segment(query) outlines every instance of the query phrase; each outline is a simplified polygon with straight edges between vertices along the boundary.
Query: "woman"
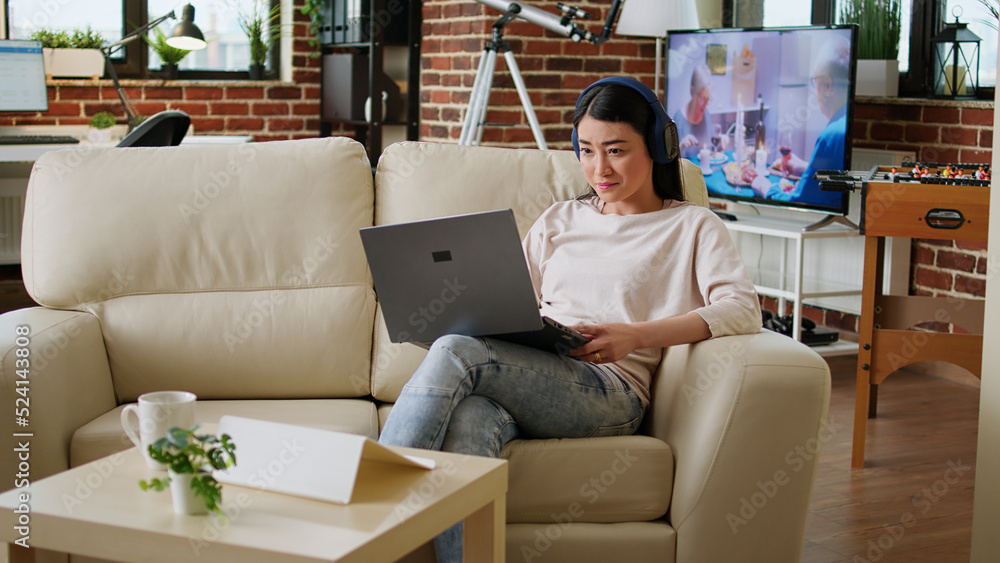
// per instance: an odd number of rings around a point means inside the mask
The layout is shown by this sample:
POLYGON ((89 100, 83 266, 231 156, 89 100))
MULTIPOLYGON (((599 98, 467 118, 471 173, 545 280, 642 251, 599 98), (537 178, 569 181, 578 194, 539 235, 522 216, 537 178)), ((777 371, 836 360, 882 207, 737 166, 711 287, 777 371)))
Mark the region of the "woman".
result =
POLYGON ((687 105, 675 112, 674 119, 679 133, 681 154, 685 158, 697 156, 703 144, 707 144, 711 139, 712 135, 710 114, 707 109, 712 94, 711 89, 711 73, 707 65, 702 64, 693 69, 690 85, 690 99, 687 105))
MULTIPOLYGON (((762 323, 756 294, 720 220, 708 210, 682 200, 675 130, 655 95, 638 81, 618 77, 597 82, 581 94, 574 117, 574 143, 592 193, 579 199, 553 204, 537 221, 522 242, 542 313, 573 327, 591 340, 568 357, 488 338, 446 336, 437 340, 395 404, 381 434, 380 443, 497 457, 506 443, 515 438, 574 438, 633 434, 649 404, 651 378, 665 347, 726 334, 757 331, 762 323)), ((461 561, 461 523, 437 538, 436 547, 440 561, 461 561)))

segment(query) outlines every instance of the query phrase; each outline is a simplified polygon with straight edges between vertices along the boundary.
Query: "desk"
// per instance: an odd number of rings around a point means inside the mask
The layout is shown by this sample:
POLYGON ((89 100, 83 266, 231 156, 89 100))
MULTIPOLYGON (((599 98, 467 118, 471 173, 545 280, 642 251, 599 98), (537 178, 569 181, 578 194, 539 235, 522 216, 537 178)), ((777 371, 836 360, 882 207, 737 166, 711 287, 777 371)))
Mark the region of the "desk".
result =
MULTIPOLYGON (((113 143, 106 145, 95 145, 84 139, 78 144, 28 145, 0 145, 0 264, 20 264, 21 228, 26 190, 32 165, 41 155, 54 150, 114 147, 113 143)), ((68 135, 83 139, 87 136, 87 127, 63 127, 40 126, 23 128, 7 127, 0 127, 0 134, 49 134, 68 135)), ((181 143, 185 146, 194 145, 240 143, 252 142, 252 136, 209 136, 187 135, 181 143)))
POLYGON ((868 418, 874 418, 877 404, 878 385, 898 369, 919 361, 938 360, 950 362, 980 377, 982 365, 984 301, 951 297, 938 297, 886 295, 882 292, 885 237, 904 237, 967 241, 987 241, 990 187, 908 183, 866 182, 862 189, 862 233, 865 237, 864 268, 855 405, 851 467, 863 467, 868 418), (966 333, 933 333, 912 329, 915 325, 928 321, 949 322, 970 331, 966 333))

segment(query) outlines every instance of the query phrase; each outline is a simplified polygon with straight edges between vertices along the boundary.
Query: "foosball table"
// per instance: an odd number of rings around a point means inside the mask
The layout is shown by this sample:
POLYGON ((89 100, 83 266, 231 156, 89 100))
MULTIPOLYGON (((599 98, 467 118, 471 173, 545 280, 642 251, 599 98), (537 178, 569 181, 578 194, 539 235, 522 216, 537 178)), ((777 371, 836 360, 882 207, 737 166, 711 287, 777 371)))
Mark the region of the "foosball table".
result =
POLYGON ((861 191, 860 233, 865 237, 864 262, 852 457, 851 467, 863 467, 868 419, 875 418, 879 385, 892 373, 915 362, 934 360, 950 362, 980 377, 983 342, 984 301, 949 296, 942 297, 883 294, 883 277, 886 237, 904 237, 941 240, 987 242, 989 217, 989 169, 984 165, 943 165, 931 163, 923 165, 905 163, 900 167, 878 166, 865 173, 826 171, 820 172, 820 188, 829 191, 861 191), (915 327, 924 322, 947 323, 963 331, 947 333, 929 332, 915 327))

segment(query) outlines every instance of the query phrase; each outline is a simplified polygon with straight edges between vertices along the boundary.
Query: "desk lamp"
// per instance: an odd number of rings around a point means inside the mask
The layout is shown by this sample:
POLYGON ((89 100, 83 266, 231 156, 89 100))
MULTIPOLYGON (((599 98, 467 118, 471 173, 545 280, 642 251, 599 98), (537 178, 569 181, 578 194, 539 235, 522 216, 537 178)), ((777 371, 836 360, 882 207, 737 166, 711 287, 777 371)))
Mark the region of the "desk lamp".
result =
MULTIPOLYGON (((128 44, 168 19, 177 19, 175 12, 173 11, 137 29, 116 42, 106 46, 101 49, 105 59, 106 65, 114 84, 115 89, 124 109, 130 130, 138 124, 138 116, 135 110, 120 84, 112 63, 110 57, 128 44)), ((190 4, 186 4, 183 9, 181 20, 173 29, 166 40, 168 44, 174 47, 187 50, 197 50, 204 49, 207 45, 201 30, 194 24, 195 8, 190 4)))
POLYGON ((615 33, 624 36, 656 37, 654 92, 658 92, 661 86, 660 73, 662 64, 663 48, 662 43, 669 29, 695 29, 700 28, 697 7, 694 0, 625 0, 615 33))

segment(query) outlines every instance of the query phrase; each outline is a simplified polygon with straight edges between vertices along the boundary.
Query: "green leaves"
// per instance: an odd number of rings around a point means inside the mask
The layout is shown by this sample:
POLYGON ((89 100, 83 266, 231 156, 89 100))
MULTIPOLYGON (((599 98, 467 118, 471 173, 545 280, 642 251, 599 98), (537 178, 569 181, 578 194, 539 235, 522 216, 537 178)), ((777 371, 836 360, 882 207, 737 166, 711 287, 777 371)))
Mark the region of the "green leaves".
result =
MULTIPOLYGON (((147 447, 151 458, 166 465, 172 472, 195 475, 190 483, 195 495, 203 499, 208 509, 222 514, 219 504, 221 500, 221 486, 212 476, 211 470, 223 470, 236 464, 235 445, 229 435, 225 434, 220 437, 208 434, 196 435, 197 425, 189 429, 175 427, 168 430, 166 435, 147 447)), ((142 490, 162 491, 169 485, 170 479, 155 478, 148 481, 140 481, 139 485, 142 490)))
POLYGON ((897 58, 901 29, 901 0, 846 0, 841 10, 840 19, 844 24, 854 23, 859 25, 858 38, 858 58, 869 60, 893 60, 897 58))
POLYGON ((319 29, 324 25, 324 16, 322 10, 326 0, 305 0, 300 12, 310 18, 310 34, 309 45, 314 49, 310 56, 312 58, 317 58, 320 53, 320 42, 318 38, 319 29))
POLYGON ((280 6, 276 5, 267 12, 262 12, 259 4, 255 2, 252 10, 239 13, 238 17, 240 26, 249 40, 251 64, 265 65, 267 59, 267 55, 273 42, 281 36, 280 17, 280 6))
POLYGON ((103 47, 105 40, 101 33, 93 30, 89 26, 85 29, 76 29, 71 32, 64 30, 40 29, 33 32, 30 37, 31 40, 41 41, 44 48, 66 48, 99 49, 103 47))
POLYGON ((147 43, 159 57, 164 65, 176 65, 190 52, 189 50, 181 49, 172 46, 167 43, 167 38, 163 31, 156 27, 154 30, 155 39, 151 40, 147 37, 143 37, 147 43))

